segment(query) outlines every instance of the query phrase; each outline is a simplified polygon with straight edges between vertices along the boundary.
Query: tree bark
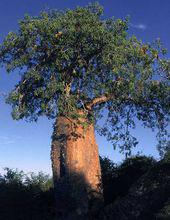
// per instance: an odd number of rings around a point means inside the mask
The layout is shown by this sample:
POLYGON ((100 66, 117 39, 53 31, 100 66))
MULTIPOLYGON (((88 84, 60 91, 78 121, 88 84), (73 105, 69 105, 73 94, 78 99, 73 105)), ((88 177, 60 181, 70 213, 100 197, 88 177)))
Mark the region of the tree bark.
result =
POLYGON ((57 207, 57 213, 64 219, 70 218, 76 219, 76 216, 85 216, 89 212, 95 212, 102 202, 103 198, 102 196, 101 177, 100 161, 99 160, 98 147, 96 143, 94 129, 94 125, 89 123, 87 126, 83 126, 81 123, 88 122, 86 119, 82 118, 80 123, 75 120, 62 116, 57 118, 54 128, 54 131, 52 141, 51 157, 52 163, 53 175, 55 191, 56 195, 57 207))

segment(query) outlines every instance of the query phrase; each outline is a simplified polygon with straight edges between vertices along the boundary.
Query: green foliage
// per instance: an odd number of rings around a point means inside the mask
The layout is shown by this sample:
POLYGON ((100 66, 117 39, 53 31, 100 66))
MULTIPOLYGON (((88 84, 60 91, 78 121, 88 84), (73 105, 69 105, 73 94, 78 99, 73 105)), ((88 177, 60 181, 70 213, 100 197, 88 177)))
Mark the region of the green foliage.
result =
MULTIPOLYGON (((49 182, 51 182, 51 178, 41 172, 38 174, 31 174, 27 175, 22 171, 14 170, 7 168, 4 175, 0 176, 0 219, 7 220, 49 220, 55 219, 56 204, 54 198, 54 193, 49 182)), ((102 178, 104 193, 105 205, 112 203, 114 204, 129 193, 129 189, 135 189, 135 185, 140 185, 140 180, 142 183, 144 175, 145 176, 152 170, 151 175, 146 176, 148 179, 145 178, 145 188, 154 189, 155 181, 159 180, 166 174, 168 178, 169 166, 169 162, 167 161, 162 164, 162 162, 156 162, 153 158, 144 156, 135 156, 125 160, 120 164, 115 164, 107 158, 100 158, 102 171, 102 178)), ((145 211, 146 217, 150 216, 160 219, 169 219, 169 200, 165 203, 164 192, 167 196, 170 191, 164 191, 162 185, 162 196, 156 197, 152 190, 149 190, 150 198, 146 197, 144 201, 152 204, 152 199, 157 199, 159 205, 151 210, 149 206, 145 211)), ((71 186, 80 188, 76 198, 69 197, 71 198, 69 205, 67 201, 63 201, 67 211, 67 206, 74 208, 75 202, 78 202, 79 197, 83 192, 83 183, 86 184, 86 181, 82 177, 77 175, 72 177, 80 178, 79 186, 71 186)), ((130 212, 134 210, 129 209, 128 202, 125 200, 122 206, 127 208, 125 212, 130 212)), ((57 204, 57 207, 59 207, 64 204, 57 204)), ((67 193, 68 189, 63 191, 63 193, 67 193)), ((142 193, 143 188, 139 187, 142 193)), ((145 219, 155 219, 150 217, 145 219)), ((117 211, 125 211, 121 209, 117 211)), ((133 197, 128 200, 133 200, 133 197)), ((161 189, 157 190, 161 192, 161 189)), ((70 196, 68 193, 66 196, 70 196)), ((139 202, 141 205, 141 200, 139 202)))
POLYGON ((165 140, 164 145, 163 147, 161 144, 157 144, 159 145, 157 147, 160 153, 160 155, 164 162, 165 161, 170 161, 170 141, 166 142, 165 140))
POLYGON ((10 184, 23 185, 27 187, 36 187, 44 191, 48 190, 53 187, 52 180, 52 178, 47 174, 42 173, 44 172, 38 172, 38 174, 33 173, 33 172, 29 174, 26 174, 22 171, 18 171, 16 168, 16 170, 8 168, 4 168, 5 173, 3 177, 0 181, 6 183, 6 184, 10 184))
POLYGON ((169 105, 169 86, 168 82, 170 70, 170 61, 164 56, 166 52, 159 39, 152 44, 143 42, 134 36, 128 36, 128 19, 123 20, 111 18, 107 19, 103 19, 102 14, 103 10, 101 6, 97 4, 92 4, 84 8, 78 7, 74 10, 43 12, 38 17, 31 17, 27 15, 24 19, 19 22, 19 27, 18 31, 9 33, 0 46, 0 63, 5 66, 8 72, 16 70, 21 74, 21 79, 7 98, 7 103, 11 104, 13 109, 12 114, 14 119, 18 119, 25 118, 31 120, 37 120, 39 116, 45 115, 49 118, 57 117, 56 115, 65 115, 74 117, 80 109, 93 116, 93 121, 98 122, 101 117, 106 121, 97 131, 104 135, 114 144, 121 140, 120 145, 122 151, 130 151, 130 147, 137 145, 137 140, 130 134, 130 130, 135 127, 135 118, 139 119, 144 126, 159 130, 158 137, 163 137, 167 135, 165 129, 168 123, 169 105), (103 97, 107 97, 105 102, 97 102, 89 111, 88 104, 93 102, 95 98, 103 97), (104 108, 108 114, 103 114, 104 108))
POLYGON ((14 169, 5 168, 6 173, 2 176, 0 176, 0 219, 7 220, 24 220, 22 219, 28 220, 32 219, 41 220, 43 219, 50 220, 54 219, 55 211, 55 205, 53 193, 52 182, 51 178, 47 175, 41 172, 37 174, 26 175, 23 171, 13 170, 14 169))
POLYGON ((25 180, 25 184, 29 187, 36 187, 42 190, 42 191, 46 191, 53 187, 52 179, 49 176, 49 175, 42 173, 44 172, 39 172, 38 174, 32 173, 28 176, 26 176, 25 180))
POLYGON ((104 194, 105 204, 113 203, 117 199, 126 195, 128 192, 130 188, 138 179, 152 167, 156 164, 156 162, 152 157, 140 156, 135 156, 126 159, 119 165, 114 164, 112 161, 107 158, 100 158, 102 174, 103 188, 104 194))
POLYGON ((4 171, 6 171, 6 174, 4 174, 4 178, 3 181, 8 184, 18 184, 18 185, 22 184, 22 183, 24 179, 25 175, 23 171, 13 170, 9 168, 4 168, 4 171))

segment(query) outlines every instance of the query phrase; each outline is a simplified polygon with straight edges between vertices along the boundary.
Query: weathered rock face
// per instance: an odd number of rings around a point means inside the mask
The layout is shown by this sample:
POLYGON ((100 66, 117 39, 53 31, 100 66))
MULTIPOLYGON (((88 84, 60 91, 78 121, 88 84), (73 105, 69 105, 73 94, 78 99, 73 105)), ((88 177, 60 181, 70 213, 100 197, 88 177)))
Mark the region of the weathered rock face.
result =
POLYGON ((57 207, 58 211, 63 215, 72 211, 77 213, 77 215, 84 215, 90 210, 95 210, 95 208, 99 206, 98 202, 102 201, 101 178, 101 174, 99 158, 98 149, 95 138, 94 129, 92 123, 85 127, 73 120, 63 116, 58 118, 55 129, 55 133, 53 137, 52 149, 51 154, 53 170, 54 182, 56 191, 57 207))
POLYGON ((170 197, 168 200, 163 206, 155 215, 156 218, 154 219, 159 220, 169 220, 170 218, 170 197))
POLYGON ((167 202, 170 197, 170 163, 164 162, 160 162, 155 165, 152 169, 142 176, 130 189, 129 193, 124 197, 120 199, 116 200, 116 202, 105 207, 100 213, 98 219, 103 219, 101 220, 107 219, 107 220, 111 219, 118 220, 131 220, 135 219, 142 220, 147 220, 156 219, 155 213, 162 208, 163 204, 167 202))

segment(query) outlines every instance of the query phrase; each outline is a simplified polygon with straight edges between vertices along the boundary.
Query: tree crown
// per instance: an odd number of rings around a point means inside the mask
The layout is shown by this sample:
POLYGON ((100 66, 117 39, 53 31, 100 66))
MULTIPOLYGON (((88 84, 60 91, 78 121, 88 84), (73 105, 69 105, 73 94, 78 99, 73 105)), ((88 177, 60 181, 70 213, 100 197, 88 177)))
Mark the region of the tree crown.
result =
POLYGON ((44 115, 50 118, 61 114, 72 117, 77 117, 77 109, 81 109, 96 120, 104 116, 105 122, 99 130, 103 134, 107 136, 109 140, 113 142, 122 139, 127 143, 122 147, 127 150, 132 143, 136 146, 137 140, 129 134, 129 127, 134 128, 135 124, 135 118, 141 120, 144 126, 154 128, 158 127, 160 136, 167 134, 164 129, 168 123, 169 105, 169 87, 168 80, 170 69, 170 61, 165 57, 166 51, 162 46, 159 40, 152 44, 148 43, 144 43, 133 36, 128 36, 128 19, 123 20, 111 18, 107 19, 103 19, 102 14, 103 10, 101 6, 97 4, 93 4, 83 8, 79 7, 73 10, 42 12, 40 16, 34 17, 27 16, 19 22, 19 27, 18 31, 9 33, 0 46, 0 63, 5 65, 8 72, 18 70, 21 75, 21 79, 9 95, 6 101, 11 104, 13 109, 12 114, 15 119, 26 118, 32 120, 37 120, 39 116, 44 115))

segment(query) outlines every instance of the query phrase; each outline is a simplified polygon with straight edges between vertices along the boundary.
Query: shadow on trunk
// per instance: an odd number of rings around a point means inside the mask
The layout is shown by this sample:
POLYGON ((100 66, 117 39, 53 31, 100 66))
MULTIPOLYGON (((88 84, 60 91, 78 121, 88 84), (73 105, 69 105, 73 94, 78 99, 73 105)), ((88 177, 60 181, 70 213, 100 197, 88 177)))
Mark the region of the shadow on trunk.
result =
POLYGON ((54 186, 56 198, 57 219, 75 219, 81 217, 85 217, 89 213, 93 213, 97 212, 97 208, 101 208, 99 204, 103 201, 101 178, 101 171, 98 151, 98 147, 96 143, 95 137, 94 126, 92 123, 88 123, 88 120, 82 117, 80 123, 76 120, 71 119, 64 116, 58 117, 54 127, 54 130, 52 138, 52 143, 51 156, 53 172, 54 186), (87 126, 85 128, 82 124, 86 122, 87 126))
MULTIPOLYGON (((103 205, 103 198, 101 194, 99 193, 100 189, 96 191, 96 190, 92 189, 82 173, 78 173, 74 172, 67 176, 63 177, 57 182, 55 191, 56 205, 57 209, 56 211, 57 215, 57 219, 70 219, 68 220, 75 219, 87 219, 94 219, 102 205, 103 205)), ((98 187, 100 188, 100 184, 98 187)))

